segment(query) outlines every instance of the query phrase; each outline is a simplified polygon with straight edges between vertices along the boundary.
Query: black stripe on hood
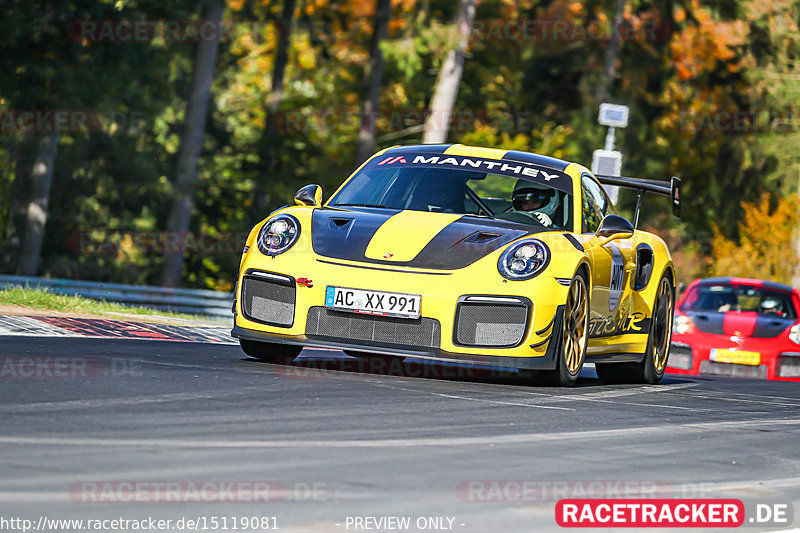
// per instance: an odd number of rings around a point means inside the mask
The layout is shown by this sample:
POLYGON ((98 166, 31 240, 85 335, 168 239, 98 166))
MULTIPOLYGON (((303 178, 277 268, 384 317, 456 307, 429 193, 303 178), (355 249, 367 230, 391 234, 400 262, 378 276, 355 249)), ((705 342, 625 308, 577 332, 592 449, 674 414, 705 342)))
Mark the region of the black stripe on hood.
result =
POLYGON ((411 261, 403 262, 366 258, 365 253, 370 241, 382 224, 399 211, 390 209, 355 208, 339 209, 321 208, 315 210, 312 216, 312 245, 315 253, 325 257, 376 264, 430 269, 453 270, 464 268, 508 243, 525 235, 544 232, 546 228, 527 227, 509 222, 490 220, 466 215, 448 225, 434 237, 411 261))
POLYGON ((780 317, 764 315, 762 314, 757 317, 755 327, 751 337, 760 338, 775 338, 788 328, 794 323, 794 320, 780 317))
POLYGON ((697 329, 704 333, 723 335, 724 331, 723 323, 724 321, 724 313, 716 312, 717 311, 701 312, 690 311, 686 314, 691 317, 697 329))
MULTIPOLYGON (((756 316, 753 332, 748 336, 752 338, 775 338, 793 324, 795 320, 774 316, 762 315, 756 316)), ((689 311, 687 313, 692 319, 697 329, 704 333, 713 334, 725 335, 724 324, 725 313, 713 311, 689 311)), ((729 328, 728 334, 732 334, 729 328)))

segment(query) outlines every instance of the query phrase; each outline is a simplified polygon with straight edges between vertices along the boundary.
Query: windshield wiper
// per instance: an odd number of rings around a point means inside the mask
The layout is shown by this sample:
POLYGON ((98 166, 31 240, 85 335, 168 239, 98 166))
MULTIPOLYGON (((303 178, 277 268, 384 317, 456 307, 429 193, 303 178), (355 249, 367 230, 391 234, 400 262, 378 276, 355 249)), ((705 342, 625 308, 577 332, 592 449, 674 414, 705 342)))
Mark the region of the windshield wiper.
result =
POLYGON ((383 205, 377 204, 354 203, 342 203, 338 204, 334 204, 333 207, 349 206, 360 207, 365 207, 378 208, 389 209, 389 207, 383 205))

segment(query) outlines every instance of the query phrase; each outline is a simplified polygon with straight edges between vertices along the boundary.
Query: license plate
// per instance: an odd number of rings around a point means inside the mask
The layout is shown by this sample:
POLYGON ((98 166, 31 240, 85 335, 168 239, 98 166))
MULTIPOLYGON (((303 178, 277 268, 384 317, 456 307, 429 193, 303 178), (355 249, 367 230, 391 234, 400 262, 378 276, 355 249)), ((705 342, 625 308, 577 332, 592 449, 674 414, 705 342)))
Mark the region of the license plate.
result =
POLYGON ((760 364, 760 353, 756 352, 745 351, 724 349, 712 349, 710 353, 710 360, 723 363, 729 363, 756 366, 760 364))
POLYGON ((421 295, 399 293, 395 293, 328 286, 326 290, 326 299, 325 306, 330 309, 382 316, 388 316, 415 319, 420 317, 421 301, 421 295))

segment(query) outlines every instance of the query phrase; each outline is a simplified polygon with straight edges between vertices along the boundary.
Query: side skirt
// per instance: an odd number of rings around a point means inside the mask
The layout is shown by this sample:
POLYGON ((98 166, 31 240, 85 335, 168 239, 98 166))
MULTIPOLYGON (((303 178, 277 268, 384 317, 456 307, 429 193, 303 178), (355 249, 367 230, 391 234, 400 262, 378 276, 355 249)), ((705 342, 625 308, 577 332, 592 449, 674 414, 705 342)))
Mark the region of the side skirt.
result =
POLYGON ((597 363, 639 363, 644 360, 645 354, 643 353, 629 353, 622 352, 618 353, 608 353, 591 355, 587 354, 586 358, 586 362, 597 363))

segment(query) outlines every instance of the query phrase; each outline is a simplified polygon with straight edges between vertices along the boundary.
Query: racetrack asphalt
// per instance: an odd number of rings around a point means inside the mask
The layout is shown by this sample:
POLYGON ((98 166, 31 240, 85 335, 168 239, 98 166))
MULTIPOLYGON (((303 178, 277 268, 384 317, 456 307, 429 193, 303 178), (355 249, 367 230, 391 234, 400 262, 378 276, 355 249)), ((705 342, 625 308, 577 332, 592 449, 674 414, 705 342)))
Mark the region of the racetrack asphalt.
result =
MULTIPOLYGON (((602 385, 588 369, 575 388, 553 388, 519 376, 495 375, 482 370, 426 364, 365 363, 338 352, 306 349, 294 364, 268 364, 246 357, 237 346, 183 342, 74 338, 0 337, 0 472, 0 518, 53 519, 159 519, 243 517, 275 517, 280 531, 390 531, 355 527, 355 517, 411 517, 409 531, 434 530, 435 522, 416 522, 422 517, 447 517, 440 525, 453 531, 500 532, 555 530, 554 505, 562 497, 598 496, 735 498, 746 500, 800 502, 800 388, 798 384, 725 378, 667 376, 658 386, 602 385), (243 490, 233 503, 224 491, 216 501, 213 491, 228 481, 243 490), (253 500, 246 490, 250 483, 268 484, 271 492, 253 500), (170 498, 152 491, 168 481, 181 488, 170 498), (192 483, 209 482, 213 494, 196 497, 192 483), (125 482, 151 488, 149 493, 131 494, 125 482)), ((237 531, 263 530, 244 526, 237 531)))

